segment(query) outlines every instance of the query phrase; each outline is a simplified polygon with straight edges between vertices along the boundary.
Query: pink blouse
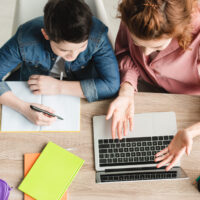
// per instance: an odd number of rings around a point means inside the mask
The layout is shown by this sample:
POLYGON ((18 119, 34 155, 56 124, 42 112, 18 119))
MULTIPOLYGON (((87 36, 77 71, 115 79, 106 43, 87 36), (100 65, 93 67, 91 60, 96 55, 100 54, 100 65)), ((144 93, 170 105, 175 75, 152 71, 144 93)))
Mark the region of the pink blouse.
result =
POLYGON ((189 50, 184 51, 178 44, 178 40, 173 39, 167 47, 156 55, 151 62, 147 62, 146 56, 142 52, 140 48, 133 43, 132 39, 127 27, 124 23, 121 23, 117 37, 115 47, 116 55, 118 60, 121 77, 121 83, 128 82, 133 85, 133 86, 137 92, 137 84, 138 78, 141 78, 150 84, 154 84, 163 88, 167 91, 171 93, 188 94, 200 95, 200 47, 199 49, 200 41, 200 12, 197 12, 194 17, 193 24, 194 29, 193 34, 193 39, 189 47, 189 50))

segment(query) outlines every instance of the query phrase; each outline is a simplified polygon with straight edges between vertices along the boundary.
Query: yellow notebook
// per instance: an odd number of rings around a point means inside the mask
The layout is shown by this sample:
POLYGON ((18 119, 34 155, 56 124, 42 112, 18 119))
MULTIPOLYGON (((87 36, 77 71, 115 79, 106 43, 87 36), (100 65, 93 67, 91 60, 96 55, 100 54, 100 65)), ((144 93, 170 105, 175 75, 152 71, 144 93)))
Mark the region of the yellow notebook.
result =
MULTIPOLYGON (((24 176, 26 176, 34 164, 36 160, 37 160, 40 155, 40 153, 28 153, 24 155, 24 176)), ((24 193, 24 200, 34 200, 33 198, 28 195, 24 193)), ((65 192, 61 199, 62 200, 67 200, 67 192, 65 192)))
POLYGON ((44 149, 39 157, 22 182, 19 186, 18 189, 27 194, 33 198, 39 200, 60 200, 80 169, 84 162, 82 159, 59 146, 51 142, 49 142, 44 149))
POLYGON ((55 114, 65 119, 63 120, 58 119, 50 126, 38 126, 34 124, 27 119, 22 115, 14 110, 6 106, 2 105, 2 109, 1 132, 27 132, 42 131, 46 132, 46 131, 50 132, 52 131, 57 132, 61 131, 66 132, 76 132, 80 131, 80 98, 66 95, 33 95, 28 87, 27 82, 13 81, 9 81, 11 82, 6 82, 12 90, 13 93, 19 98, 27 102, 34 103, 42 104, 55 110, 55 114), (12 126, 9 125, 12 124, 12 126))

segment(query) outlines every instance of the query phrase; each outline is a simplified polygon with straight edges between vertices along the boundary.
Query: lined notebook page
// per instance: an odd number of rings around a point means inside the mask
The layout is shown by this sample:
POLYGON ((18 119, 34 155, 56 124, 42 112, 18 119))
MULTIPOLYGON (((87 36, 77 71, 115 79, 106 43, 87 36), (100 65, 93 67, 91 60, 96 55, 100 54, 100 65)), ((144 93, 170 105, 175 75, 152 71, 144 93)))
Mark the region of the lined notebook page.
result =
POLYGON ((1 132, 32 131, 80 131, 80 98, 64 95, 53 95, 49 96, 45 95, 33 95, 30 91, 28 87, 27 82, 17 82, 13 81, 11 82, 7 82, 13 93, 18 97, 23 100, 28 102, 42 104, 46 106, 50 107, 55 110, 55 114, 61 116, 64 120, 57 119, 51 126, 37 126, 32 123, 22 115, 14 110, 6 106, 2 105, 2 111, 1 132))

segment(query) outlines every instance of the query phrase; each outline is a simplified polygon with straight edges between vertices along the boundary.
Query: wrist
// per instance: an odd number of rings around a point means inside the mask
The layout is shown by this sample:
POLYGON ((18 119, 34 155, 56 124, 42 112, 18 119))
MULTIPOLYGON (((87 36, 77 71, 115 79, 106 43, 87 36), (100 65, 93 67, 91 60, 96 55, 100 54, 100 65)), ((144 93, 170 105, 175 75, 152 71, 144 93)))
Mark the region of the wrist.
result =
POLYGON ((193 138, 199 135, 200 133, 200 122, 197 123, 185 129, 186 132, 188 136, 192 137, 193 138))
POLYGON ((61 80, 55 80, 57 81, 56 85, 58 86, 56 88, 58 89, 56 89, 58 94, 63 94, 63 81, 61 80))
POLYGON ((11 92, 13 91, 8 91, 10 92, 7 92, 0 97, 0 100, 1 104, 2 104, 11 108, 17 111, 18 112, 23 113, 24 107, 27 106, 28 103, 23 101, 17 97, 11 92))
POLYGON ((30 103, 22 101, 23 100, 19 100, 16 104, 14 108, 16 111, 24 115, 26 115, 28 109, 30 105, 30 103))
POLYGON ((191 131, 187 128, 185 130, 184 128, 181 132, 186 136, 188 137, 186 138, 190 138, 193 139, 193 135, 191 131))
POLYGON ((119 95, 120 96, 124 96, 133 98, 134 96, 134 87, 128 82, 126 82, 122 84, 120 88, 119 95))

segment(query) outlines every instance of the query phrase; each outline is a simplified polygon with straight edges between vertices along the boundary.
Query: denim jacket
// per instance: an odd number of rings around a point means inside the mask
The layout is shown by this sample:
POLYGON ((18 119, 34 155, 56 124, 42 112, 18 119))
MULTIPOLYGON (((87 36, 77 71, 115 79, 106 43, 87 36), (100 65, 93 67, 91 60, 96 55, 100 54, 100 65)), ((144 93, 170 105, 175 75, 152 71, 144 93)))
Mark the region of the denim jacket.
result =
MULTIPOLYGON (((76 80, 80 81, 81 87, 86 98, 90 102, 115 96, 118 91, 120 83, 118 64, 107 35, 108 28, 100 21, 97 18, 93 17, 92 26, 90 33, 86 50, 79 54, 75 61, 71 62, 65 61, 65 71, 69 80, 76 80), (89 76, 90 72, 92 70, 96 71, 96 75, 89 76), (90 67, 92 62, 92 68, 90 67), (81 75, 85 73, 87 75, 81 75)), ((31 75, 36 74, 45 75, 49 75, 50 71, 55 63, 57 57, 51 49, 49 41, 45 40, 40 29, 44 27, 43 17, 39 17, 27 22, 19 27, 16 33, 0 50, 0 95, 9 90, 11 90, 6 83, 1 80, 21 63, 19 81, 27 81, 31 75)))

